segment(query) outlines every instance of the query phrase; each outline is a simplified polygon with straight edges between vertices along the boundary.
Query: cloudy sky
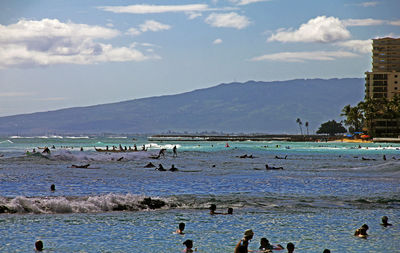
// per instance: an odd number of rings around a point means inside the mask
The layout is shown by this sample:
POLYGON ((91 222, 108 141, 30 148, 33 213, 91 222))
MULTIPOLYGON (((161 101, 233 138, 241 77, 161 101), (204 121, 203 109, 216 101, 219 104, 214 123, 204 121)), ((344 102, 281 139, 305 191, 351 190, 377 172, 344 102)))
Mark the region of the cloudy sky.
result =
POLYGON ((385 36, 400 37, 400 0, 363 1, 359 0, 212 0, 208 1, 176 0, 149 0, 143 1, 107 0, 1 0, 0 5, 0 116, 114 102, 145 97, 179 93, 212 86, 224 82, 255 80, 262 81, 285 80, 300 78, 328 78, 363 77, 364 72, 371 69, 371 39, 385 36))

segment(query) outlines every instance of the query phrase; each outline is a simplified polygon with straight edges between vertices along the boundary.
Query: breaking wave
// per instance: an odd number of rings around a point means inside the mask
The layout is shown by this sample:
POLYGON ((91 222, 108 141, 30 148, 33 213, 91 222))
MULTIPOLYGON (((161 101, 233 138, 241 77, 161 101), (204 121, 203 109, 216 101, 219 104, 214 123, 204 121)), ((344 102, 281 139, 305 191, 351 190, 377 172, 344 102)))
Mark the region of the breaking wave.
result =
POLYGON ((128 194, 110 194, 105 195, 93 196, 83 196, 31 197, 19 196, 12 198, 0 197, 0 213, 17 214, 24 214, 28 213, 41 214, 70 213, 94 213, 120 211, 141 211, 159 209, 207 209, 212 204, 216 204, 219 210, 224 210, 229 207, 236 209, 245 208, 260 208, 266 210, 271 210, 294 211, 304 209, 311 209, 315 208, 320 209, 368 209, 381 208, 400 209, 400 199, 395 197, 391 198, 351 198, 341 199, 329 196, 325 197, 301 197, 299 198, 291 196, 269 197, 253 197, 236 195, 222 196, 211 196, 185 195, 166 197, 149 197, 140 195, 128 194))

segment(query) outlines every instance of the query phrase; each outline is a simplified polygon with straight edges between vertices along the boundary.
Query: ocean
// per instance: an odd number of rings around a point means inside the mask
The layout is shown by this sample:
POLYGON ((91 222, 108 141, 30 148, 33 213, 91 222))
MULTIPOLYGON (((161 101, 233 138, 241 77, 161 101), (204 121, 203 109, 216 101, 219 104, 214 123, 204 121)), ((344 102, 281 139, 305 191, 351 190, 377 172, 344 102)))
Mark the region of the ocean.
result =
POLYGON ((230 142, 227 148, 225 142, 189 141, 150 142, 144 136, 41 136, 31 137, 9 136, 0 140, 0 252, 33 252, 35 240, 43 240, 45 252, 182 252, 184 240, 191 239, 199 252, 232 252, 246 229, 252 229, 255 234, 249 246, 250 250, 258 250, 260 238, 265 237, 273 244, 282 244, 285 248, 288 241, 295 244, 295 252, 321 252, 326 248, 334 252, 400 252, 400 144, 349 143, 285 142, 274 141, 268 142, 230 142), (140 151, 143 144, 148 151, 128 152, 96 152, 95 149, 120 145, 130 147, 136 144, 140 151), (355 237, 353 232, 363 224, 369 224, 368 239, 355 237), (233 208, 233 215, 210 215, 208 207, 215 203, 218 212, 225 213, 229 207, 233 208), (161 163, 167 170, 174 164, 178 171, 160 171, 144 166, 150 162, 157 166, 161 163), (185 235, 178 235, 173 233, 181 221, 186 224, 185 235), (381 219, 384 215, 389 217, 390 228, 381 226, 381 219), (150 198, 163 206, 154 209, 148 203, 150 198), (154 158, 162 147, 166 149, 166 154, 158 159, 154 158), (283 167, 283 170, 265 170, 265 163, 272 167, 283 167), (45 146, 50 147, 50 154, 41 154, 45 146), (177 145, 177 157, 173 157, 172 148, 177 145), (73 168, 84 164, 90 164, 88 168, 73 168), (54 183, 56 191, 49 190, 54 183), (38 153, 31 153, 34 147, 38 153))

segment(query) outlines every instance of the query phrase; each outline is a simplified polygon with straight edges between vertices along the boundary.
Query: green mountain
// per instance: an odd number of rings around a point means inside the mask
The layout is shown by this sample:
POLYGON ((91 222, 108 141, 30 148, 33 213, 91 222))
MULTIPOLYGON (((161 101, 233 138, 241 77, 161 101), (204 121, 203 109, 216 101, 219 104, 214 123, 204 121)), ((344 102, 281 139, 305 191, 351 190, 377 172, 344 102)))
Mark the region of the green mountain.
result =
POLYGON ((180 94, 138 99, 115 103, 84 107, 80 107, 4 117, 0 117, 0 135, 72 134, 83 133, 161 133, 169 131, 181 132, 186 131, 190 132, 211 131, 236 132, 250 133, 254 132, 263 133, 298 133, 298 126, 295 119, 300 118, 304 122, 308 121, 310 126, 310 133, 318 128, 321 123, 331 119, 340 120, 340 112, 345 104, 355 104, 363 99, 364 91, 364 80, 360 78, 346 78, 344 79, 301 79, 286 81, 263 82, 251 81, 243 83, 230 83, 180 94))

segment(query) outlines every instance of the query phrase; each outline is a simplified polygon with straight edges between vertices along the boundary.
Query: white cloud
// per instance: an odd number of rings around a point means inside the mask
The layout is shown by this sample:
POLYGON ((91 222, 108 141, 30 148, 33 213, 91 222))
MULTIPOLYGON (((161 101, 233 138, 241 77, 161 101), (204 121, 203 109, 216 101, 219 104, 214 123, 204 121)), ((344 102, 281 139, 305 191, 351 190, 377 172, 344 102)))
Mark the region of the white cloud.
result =
POLYGON ((222 39, 218 38, 212 42, 214 43, 212 44, 220 44, 224 41, 222 39))
POLYGON ((133 28, 129 28, 125 34, 129 35, 136 36, 141 34, 141 30, 140 32, 137 28, 131 27, 133 28))
POLYGON ((229 13, 225 13, 221 14, 213 13, 208 16, 204 21, 214 27, 220 27, 231 28, 242 29, 248 26, 250 23, 249 19, 245 16, 242 16, 236 13, 232 12, 229 13))
POLYGON ((350 32, 346 28, 342 21, 334 17, 319 16, 309 20, 306 24, 302 24, 297 30, 289 29, 280 29, 274 34, 269 37, 268 41, 293 42, 319 42, 326 43, 338 41, 348 39, 350 36, 350 32))
POLYGON ((357 57, 358 55, 350 52, 342 51, 313 51, 309 52, 284 52, 272 54, 267 54, 249 59, 252 61, 272 61, 293 62, 318 61, 331 61, 340 58, 344 58, 357 57))
POLYGON ((92 26, 84 24, 67 23, 63 23, 56 19, 43 19, 38 21, 30 20, 21 20, 17 23, 6 26, 0 25, 0 68, 15 66, 22 67, 43 66, 66 63, 75 64, 90 64, 102 62, 141 61, 151 58, 157 58, 157 56, 146 56, 132 46, 115 48, 110 44, 99 43, 94 41, 96 39, 110 39, 120 35, 119 31, 99 26, 92 26))
POLYGON ((230 1, 238 5, 246 5, 259 2, 263 2, 272 1, 270 0, 232 0, 230 1))
POLYGON ((207 4, 199 4, 177 5, 153 5, 139 4, 141 5, 118 6, 102 6, 97 8, 102 10, 116 13, 120 13, 143 14, 156 13, 177 12, 193 12, 206 11, 209 9, 207 4))
POLYGON ((356 52, 365 53, 371 53, 372 49, 372 40, 348 40, 350 41, 346 41, 337 43, 338 46, 344 47, 356 52))
POLYGON ((372 19, 370 18, 368 19, 347 19, 342 21, 344 26, 371 26, 382 25, 387 23, 387 21, 383 20, 372 19))
POLYGON ((198 17, 202 16, 202 13, 198 12, 186 12, 187 15, 190 20, 192 20, 198 17))
POLYGON ((164 30, 168 30, 172 27, 171 26, 164 24, 158 22, 154 20, 148 20, 143 24, 139 25, 140 30, 143 32, 151 31, 155 32, 164 30))
POLYGON ((168 30, 172 27, 170 25, 164 24, 163 24, 154 20, 148 20, 144 23, 139 25, 138 28, 133 27, 127 30, 128 31, 124 34, 135 36, 139 35, 143 32, 147 32, 150 31, 155 32, 164 30, 168 30))

